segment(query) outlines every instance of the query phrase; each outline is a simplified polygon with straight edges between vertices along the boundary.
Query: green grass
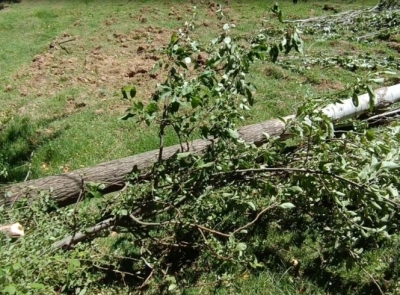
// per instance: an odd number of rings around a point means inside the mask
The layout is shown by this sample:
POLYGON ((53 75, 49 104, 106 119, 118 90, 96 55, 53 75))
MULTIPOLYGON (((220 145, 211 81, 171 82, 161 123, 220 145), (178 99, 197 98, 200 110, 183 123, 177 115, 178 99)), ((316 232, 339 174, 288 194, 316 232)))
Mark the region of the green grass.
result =
MULTIPOLYGON (((99 46, 108 57, 120 46, 113 36, 117 34, 126 34, 144 28, 139 34, 140 41, 131 40, 127 42, 127 52, 134 52, 139 41, 143 43, 144 39, 153 39, 156 47, 163 44, 153 32, 148 31, 149 26, 167 29, 161 37, 168 38, 171 32, 181 27, 184 21, 190 19, 193 6, 184 1, 175 1, 171 4, 164 1, 56 1, 24 1, 19 4, 13 4, 1 12, 0 26, 1 30, 0 41, 0 86, 2 106, 1 115, 10 114, 14 117, 27 116, 32 124, 43 118, 56 118, 43 127, 59 135, 50 141, 41 142, 34 146, 35 152, 32 163, 32 177, 41 177, 61 172, 59 167, 67 166, 70 170, 141 152, 157 146, 156 133, 144 127, 132 126, 132 122, 121 122, 117 120, 129 105, 120 99, 119 90, 127 81, 120 72, 114 83, 96 87, 78 81, 68 84, 75 76, 90 77, 94 80, 107 79, 109 74, 103 68, 97 73, 88 73, 83 67, 88 52, 99 46), (37 81, 45 74, 32 67, 34 56, 51 54, 50 63, 66 73, 57 76, 52 69, 44 81, 37 81), (52 50, 49 46, 52 42, 70 38, 70 36, 78 38, 63 45, 65 49, 52 50), (71 104, 85 103, 83 108, 71 108, 71 104), (67 59, 73 59, 74 68, 68 69, 67 59), (137 20, 145 18, 143 22, 137 20)), ((326 68, 318 66, 294 71, 267 62, 255 66, 249 78, 258 88, 255 107, 249 112, 243 124, 253 123, 293 113, 307 96, 317 96, 340 89, 353 82, 358 74, 338 68, 326 68), (334 86, 325 81, 336 81, 334 86)), ((237 24, 236 34, 250 34, 261 28, 263 22, 278 26, 276 18, 269 11, 270 3, 255 0, 250 5, 242 1, 232 1, 226 6, 225 19, 218 21, 207 5, 198 3, 195 35, 205 42, 209 40, 220 31, 223 23, 230 21, 237 24)), ((287 18, 307 18, 313 8, 315 16, 326 14, 321 3, 309 1, 295 7, 290 0, 279 3, 287 18)), ((321 52, 327 54, 334 48, 329 42, 315 42, 306 35, 306 54, 312 56, 321 52)), ((114 57, 122 63, 128 64, 136 54, 120 52, 114 57)), ((154 87, 154 83, 148 87, 145 80, 138 88, 138 97, 148 96, 149 87, 154 87)), ((361 51, 388 50, 383 46, 369 47, 354 43, 354 47, 361 51)), ((331 4, 345 10, 360 6, 343 1, 331 4)), ((168 143, 177 143, 171 137, 168 143)), ((9 181, 22 180, 20 176, 9 181)), ((372 4, 374 0, 362 5, 372 4)))
MULTIPOLYGON (((156 48, 168 42, 169 35, 191 17, 192 4, 188 1, 129 1, 125 0, 107 1, 77 1, 26 0, 19 4, 11 4, 0 13, 0 150, 1 160, 8 164, 9 174, 7 181, 23 181, 29 169, 28 161, 31 161, 31 177, 36 178, 61 173, 158 148, 157 129, 139 126, 130 121, 118 121, 129 104, 121 99, 120 88, 130 80, 124 76, 124 72, 135 59, 137 47, 151 41, 156 48), (97 71, 85 70, 86 57, 100 46, 103 54, 100 58, 113 57, 113 61, 121 61, 119 72, 112 78, 113 73, 108 70, 115 65, 103 66, 97 71), (34 65, 33 58, 52 54, 47 59, 65 73, 55 74, 56 67, 42 72, 34 65), (78 38, 63 44, 64 48, 52 49, 48 44, 72 37, 78 38), (94 83, 71 81, 78 76, 92 79, 94 83), (117 34, 134 36, 125 42, 118 41, 117 34), (164 28, 165 32, 158 35, 148 27, 164 28), (114 80, 114 84, 101 82, 102 78, 114 80), (72 60, 73 68, 68 68, 68 59, 72 60), (42 75, 47 75, 44 81, 39 80, 42 75)), ((357 77, 368 74, 368 70, 350 71, 341 67, 331 67, 323 65, 311 65, 305 68, 299 55, 292 53, 280 58, 277 64, 267 62, 255 64, 252 72, 247 78, 257 86, 256 105, 246 116, 245 124, 258 122, 294 113, 306 98, 339 93, 355 82, 357 77)), ((291 266, 279 259, 300 258, 311 270, 316 258, 312 240, 309 244, 291 248, 284 254, 280 255, 271 267, 279 270, 248 274, 236 274, 231 284, 215 288, 213 274, 204 274, 193 288, 186 290, 184 294, 324 294, 329 280, 306 275, 292 279, 291 266)), ((205 43, 220 32, 223 23, 230 22, 237 24, 236 35, 249 35, 263 26, 283 27, 268 10, 274 1, 231 1, 226 6, 226 18, 218 22, 206 4, 198 3, 195 35, 205 43)), ((373 55, 396 56, 397 52, 389 48, 385 42, 358 43, 343 36, 330 40, 322 40, 316 35, 305 35, 305 54, 311 61, 317 57, 342 56, 367 52, 373 55)), ((305 18, 329 14, 322 9, 324 1, 304 1, 295 6, 288 0, 279 3, 286 19, 305 18)), ((272 232, 269 241, 274 245, 265 245, 266 250, 289 245, 293 242, 291 233, 272 232)), ((329 1, 330 5, 337 7, 342 11, 364 6, 374 6, 377 0, 362 1, 329 1)), ((147 99, 155 81, 137 79, 138 97, 147 99)), ((394 251, 383 248, 369 253, 371 260, 389 260, 394 251)), ((359 269, 347 274, 345 269, 340 269, 341 274, 353 281, 358 275, 363 282, 371 280, 359 269)), ((172 145, 178 141, 171 133, 167 133, 165 145, 172 145)), ((370 267, 386 267, 386 265, 375 265, 370 267)))

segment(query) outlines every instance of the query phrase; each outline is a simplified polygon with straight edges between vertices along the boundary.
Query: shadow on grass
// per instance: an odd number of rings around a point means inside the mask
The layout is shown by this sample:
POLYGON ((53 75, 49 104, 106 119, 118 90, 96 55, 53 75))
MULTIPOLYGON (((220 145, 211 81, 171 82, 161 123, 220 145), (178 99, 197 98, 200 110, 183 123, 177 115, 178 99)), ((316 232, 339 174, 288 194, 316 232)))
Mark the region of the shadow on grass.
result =
POLYGON ((0 184, 6 184, 4 183, 23 181, 30 169, 29 165, 36 149, 45 143, 58 137, 62 134, 63 130, 54 131, 48 128, 49 124, 59 119, 57 116, 49 119, 43 119, 36 121, 26 117, 16 118, 10 119, 4 126, 0 127, 0 172, 4 169, 8 172, 6 177, 0 174, 0 184))
MULTIPOLYGON (((261 226, 256 226, 249 234, 253 236, 257 236, 259 240, 271 240, 268 244, 258 247, 254 252, 259 261, 263 262, 267 265, 270 272, 278 274, 287 274, 298 281, 308 282, 322 290, 328 294, 336 295, 347 294, 362 295, 366 294, 375 295, 381 294, 394 287, 390 285, 389 280, 393 278, 393 266, 388 266, 386 273, 386 281, 376 278, 376 280, 368 277, 370 276, 366 273, 362 275, 368 278, 361 281, 357 280, 360 278, 349 270, 347 273, 340 270, 349 257, 348 253, 339 251, 332 253, 322 252, 315 258, 311 258, 309 250, 311 246, 318 250, 317 233, 322 231, 321 230, 314 232, 313 227, 319 227, 317 225, 306 227, 309 222, 299 216, 294 216, 280 223, 280 228, 273 233, 269 229, 268 233, 263 232, 261 226), (306 262, 297 268, 292 264, 292 260, 295 256, 301 262, 306 262), (302 249, 301 252, 293 251, 293 248, 302 249), (310 236, 314 238, 310 245, 310 236), (302 253, 300 257, 293 253, 302 253)), ((267 224, 276 219, 272 216, 259 220, 258 225, 267 224)), ((364 243, 365 250, 369 250, 373 251, 374 246, 369 249, 364 243)))

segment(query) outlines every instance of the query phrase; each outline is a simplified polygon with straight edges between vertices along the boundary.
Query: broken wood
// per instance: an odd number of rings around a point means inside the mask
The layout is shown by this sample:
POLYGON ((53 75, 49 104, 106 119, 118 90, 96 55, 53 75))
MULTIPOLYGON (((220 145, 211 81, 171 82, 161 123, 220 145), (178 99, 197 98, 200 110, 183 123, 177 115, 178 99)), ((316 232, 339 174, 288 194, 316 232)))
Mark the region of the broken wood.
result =
MULTIPOLYGON (((131 172, 134 166, 141 171, 150 168, 157 160, 159 150, 154 150, 148 152, 100 164, 96 166, 76 170, 69 173, 62 174, 10 185, 0 188, 0 194, 5 196, 0 201, 0 205, 4 204, 9 205, 24 197, 35 198, 40 195, 41 191, 47 192, 54 200, 58 206, 65 206, 73 203, 77 201, 80 195, 86 188, 87 182, 101 183, 106 186, 102 193, 107 193, 117 191, 124 187, 126 176, 131 172)), ((293 115, 284 118, 284 120, 275 119, 261 123, 254 124, 242 127, 238 131, 242 140, 247 142, 251 142, 257 145, 262 144, 265 140, 265 132, 271 136, 276 136, 289 135, 285 133, 285 125, 284 121, 295 117, 293 115)), ((359 103, 358 107, 353 106, 352 99, 344 100, 342 104, 332 104, 321 110, 335 122, 362 114, 369 111, 369 103, 370 99, 368 94, 359 95, 359 103)), ((400 84, 392 86, 381 88, 375 91, 374 105, 378 108, 400 100, 400 84)), ((210 140, 194 140, 189 145, 190 151, 198 154, 202 152, 214 142, 210 140)), ((181 149, 181 145, 176 145, 164 149, 164 158, 168 158, 172 156, 181 149)))
POLYGON ((25 235, 23 226, 20 223, 16 222, 18 223, 4 225, 0 225, 0 232, 1 232, 8 236, 12 238, 17 238, 21 237, 25 235))
POLYGON ((109 228, 113 226, 115 222, 115 218, 110 218, 100 222, 94 226, 83 231, 77 232, 76 234, 66 237, 60 241, 58 241, 52 245, 52 248, 69 248, 74 246, 75 244, 87 239, 91 236, 97 234, 101 231, 105 229, 109 228))

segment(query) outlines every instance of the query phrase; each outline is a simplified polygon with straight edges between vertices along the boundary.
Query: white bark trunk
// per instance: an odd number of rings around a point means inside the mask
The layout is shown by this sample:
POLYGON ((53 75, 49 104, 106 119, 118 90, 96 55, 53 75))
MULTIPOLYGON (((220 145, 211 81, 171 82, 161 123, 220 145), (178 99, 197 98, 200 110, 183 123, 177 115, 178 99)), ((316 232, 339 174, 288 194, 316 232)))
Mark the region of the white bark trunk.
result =
MULTIPOLYGON (((359 104, 356 108, 353 103, 351 98, 344 100, 342 104, 332 104, 323 109, 323 112, 334 121, 347 119, 353 117, 357 116, 368 111, 369 107, 370 98, 368 94, 365 94, 358 96, 359 104)), ((394 103, 400 101, 400 84, 396 84, 396 85, 388 87, 381 88, 375 91, 374 106, 378 106, 383 105, 387 103, 394 103)))

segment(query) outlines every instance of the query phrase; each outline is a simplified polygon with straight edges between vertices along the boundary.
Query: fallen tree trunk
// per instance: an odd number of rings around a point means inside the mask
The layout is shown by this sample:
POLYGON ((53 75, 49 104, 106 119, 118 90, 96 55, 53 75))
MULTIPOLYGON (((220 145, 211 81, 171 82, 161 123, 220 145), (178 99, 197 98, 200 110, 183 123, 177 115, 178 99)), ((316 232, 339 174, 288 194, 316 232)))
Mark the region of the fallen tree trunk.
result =
MULTIPOLYGON (((75 203, 85 188, 88 182, 101 183, 105 185, 104 193, 114 192, 120 189, 124 186, 126 177, 132 170, 135 165, 139 171, 148 168, 158 159, 158 150, 154 150, 145 153, 111 161, 94 166, 73 171, 69 173, 62 174, 29 181, 6 186, 0 189, 0 193, 5 195, 2 201, 0 199, 0 205, 5 204, 9 205, 21 198, 26 197, 33 198, 38 195, 42 190, 48 192, 59 206, 63 206, 75 203)), ((265 137, 262 132, 274 135, 281 135, 285 126, 281 120, 274 119, 267 122, 246 126, 238 130, 244 140, 258 144, 262 142, 265 137)), ((195 153, 200 153, 213 143, 211 140, 195 140, 190 143, 189 149, 195 153)), ((169 158, 181 149, 181 145, 175 145, 164 149, 163 154, 164 158, 169 158)))
MULTIPOLYGON (((1 188, 0 193, 4 194, 4 198, 0 201, 0 205, 5 204, 9 205, 21 198, 26 197, 33 198, 39 195, 40 191, 47 191, 59 206, 65 206, 76 202, 84 190, 88 182, 103 183, 105 186, 104 193, 107 193, 119 190, 124 186, 126 177, 132 170, 134 166, 139 170, 143 170, 149 168, 157 160, 158 154, 158 150, 153 150, 148 152, 100 164, 95 166, 77 170, 64 174, 52 176, 11 185, 1 188)), ((244 126, 238 130, 241 138, 247 142, 252 142, 259 146, 265 139, 265 132, 271 136, 282 136, 285 132, 285 124, 281 120, 275 119, 266 122, 244 126)), ((368 94, 359 95, 359 103, 358 107, 353 106, 352 99, 347 99, 341 104, 332 104, 321 110, 334 121, 337 121, 361 114, 369 110, 369 103, 370 99, 368 94)), ((392 86, 381 88, 375 91, 374 105, 378 108, 400 100, 400 84, 392 86)), ((200 153, 213 143, 209 140, 195 140, 189 144, 190 150, 196 153, 200 153)), ((175 145, 164 149, 164 158, 170 157, 181 149, 180 145, 175 145)), ((295 116, 289 116, 284 118, 286 120, 295 116)))

